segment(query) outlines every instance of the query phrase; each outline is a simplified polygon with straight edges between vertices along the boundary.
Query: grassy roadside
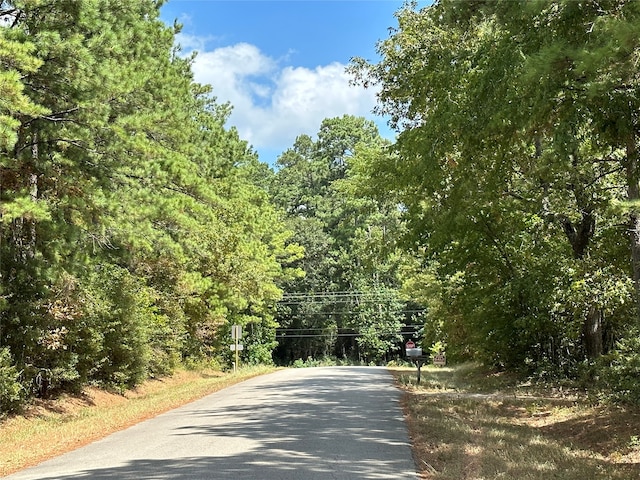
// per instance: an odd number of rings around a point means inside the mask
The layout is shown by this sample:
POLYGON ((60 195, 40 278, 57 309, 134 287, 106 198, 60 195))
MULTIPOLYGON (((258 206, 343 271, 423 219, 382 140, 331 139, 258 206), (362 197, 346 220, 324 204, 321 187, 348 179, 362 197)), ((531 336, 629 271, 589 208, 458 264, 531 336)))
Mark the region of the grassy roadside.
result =
POLYGON ((97 389, 87 389, 81 396, 67 396, 51 401, 37 401, 22 415, 9 417, 0 422, 0 477, 4 476, 70 450, 74 449, 141 421, 182 405, 249 378, 274 371, 274 368, 264 367, 241 369, 238 373, 226 374, 215 371, 179 371, 171 377, 147 382, 135 390, 120 395, 97 389))
POLYGON ((483 373, 475 366, 465 365, 452 368, 423 367, 421 385, 415 385, 415 369, 390 369, 405 392, 404 405, 417 463, 423 479, 436 480, 472 480, 523 479, 540 480, 554 478, 566 480, 604 479, 611 480, 627 480, 640 478, 640 410, 599 404, 580 396, 554 389, 531 391, 531 387, 519 386, 511 379, 483 373))

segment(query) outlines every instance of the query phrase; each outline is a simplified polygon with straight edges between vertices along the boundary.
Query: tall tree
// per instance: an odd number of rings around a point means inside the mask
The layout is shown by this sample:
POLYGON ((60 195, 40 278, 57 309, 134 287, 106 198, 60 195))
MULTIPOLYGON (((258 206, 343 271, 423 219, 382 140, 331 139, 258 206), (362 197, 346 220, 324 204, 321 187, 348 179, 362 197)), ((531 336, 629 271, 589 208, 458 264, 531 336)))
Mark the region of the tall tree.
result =
POLYGON ((110 147, 117 115, 112 108, 119 99, 139 87, 133 73, 152 58, 158 40, 169 47, 173 35, 147 16, 157 18, 156 2, 147 1, 116 8, 108 2, 56 1, 2 2, 4 13, 3 34, 24 45, 33 45, 33 51, 41 65, 23 75, 24 93, 34 103, 46 108, 47 113, 20 117, 14 148, 2 150, 4 196, 14 207, 11 223, 4 232, 1 264, 8 302, 1 319, 6 333, 2 341, 12 347, 14 355, 22 365, 56 370, 60 378, 70 379, 78 361, 77 355, 63 340, 76 316, 76 305, 67 305, 68 291, 86 266, 86 260, 97 244, 106 243, 101 215, 101 189, 108 189, 111 175, 126 158, 114 156, 110 147), (136 52, 129 52, 128 45, 139 45, 136 52))
POLYGON ((305 256, 298 264, 306 274, 304 278, 285 285, 284 289, 291 294, 280 307, 278 319, 283 337, 277 353, 283 361, 293 361, 299 358, 326 356, 348 357, 378 363, 398 348, 404 305, 398 298, 396 270, 399 262, 395 246, 395 236, 400 228, 399 217, 394 205, 361 196, 353 187, 351 176, 358 157, 370 151, 380 151, 385 144, 373 123, 361 118, 345 116, 322 121, 316 142, 307 136, 299 136, 293 147, 280 157, 271 192, 275 203, 287 212, 296 242, 305 247, 305 256))
POLYGON ((194 83, 190 58, 181 58, 174 44, 176 30, 159 20, 160 1, 146 0, 124 4, 110 0, 18 1, 2 2, 2 46, 11 88, 11 106, 2 111, 1 123, 16 132, 4 136, 0 156, 3 227, 0 248, 0 276, 3 302, 0 308, 0 346, 8 348, 25 381, 41 369, 57 388, 76 387, 91 379, 125 388, 151 375, 168 372, 184 357, 208 355, 225 359, 224 336, 233 322, 251 326, 246 356, 255 362, 269 360, 275 334, 272 309, 281 292, 275 283, 297 273, 286 265, 301 254, 258 183, 265 168, 235 130, 225 126, 231 107, 216 103, 209 87, 194 83))
POLYGON ((624 197, 617 185, 627 182, 627 198, 633 201, 633 148, 621 138, 634 128, 633 114, 623 116, 615 125, 611 123, 621 104, 607 103, 609 94, 630 107, 635 101, 636 82, 631 65, 638 51, 636 2, 612 2, 604 6, 566 2, 469 2, 443 1, 418 11, 411 4, 398 13, 399 27, 378 47, 383 59, 377 66, 356 59, 352 70, 365 83, 380 84, 380 112, 388 114, 399 131, 396 162, 371 164, 370 179, 376 185, 376 175, 388 180, 404 205, 415 243, 426 247, 437 263, 442 280, 455 280, 463 316, 469 323, 464 329, 472 344, 501 362, 506 352, 514 354, 506 363, 519 364, 528 359, 563 361, 557 356, 572 342, 590 358, 602 354, 606 330, 622 332, 614 317, 624 318, 629 291, 620 249, 611 247, 623 232, 610 207, 624 197), (573 316, 573 328, 567 329, 567 315, 573 316))

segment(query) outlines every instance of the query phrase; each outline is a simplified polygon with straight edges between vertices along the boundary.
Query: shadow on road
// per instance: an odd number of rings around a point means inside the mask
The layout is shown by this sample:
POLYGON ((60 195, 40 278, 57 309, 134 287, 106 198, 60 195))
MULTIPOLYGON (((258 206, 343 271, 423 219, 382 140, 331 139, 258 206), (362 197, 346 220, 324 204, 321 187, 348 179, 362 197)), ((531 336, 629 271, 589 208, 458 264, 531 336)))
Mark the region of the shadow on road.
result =
POLYGON ((94 468, 61 477, 37 477, 71 479, 227 479, 379 479, 416 478, 406 429, 398 402, 400 394, 392 385, 389 374, 382 368, 312 368, 300 378, 287 372, 274 374, 272 383, 264 381, 245 386, 236 393, 234 405, 209 400, 204 407, 200 401, 185 407, 178 413, 189 419, 188 423, 170 430, 166 441, 177 440, 178 445, 210 445, 206 455, 199 456, 199 451, 173 459, 153 458, 135 458, 123 465, 111 468, 94 468))

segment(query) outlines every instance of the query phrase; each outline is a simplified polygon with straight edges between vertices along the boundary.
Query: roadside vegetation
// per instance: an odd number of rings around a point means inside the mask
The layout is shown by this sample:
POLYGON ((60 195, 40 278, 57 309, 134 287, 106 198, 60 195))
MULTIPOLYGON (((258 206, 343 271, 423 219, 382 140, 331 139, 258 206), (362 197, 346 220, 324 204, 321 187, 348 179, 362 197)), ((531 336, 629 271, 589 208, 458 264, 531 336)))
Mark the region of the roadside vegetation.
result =
POLYGON ((246 367, 235 373, 226 373, 212 369, 180 370, 170 377, 147 381, 136 388, 123 394, 90 387, 78 395, 66 394, 51 400, 35 399, 19 414, 15 414, 0 421, 0 477, 92 442, 137 423, 252 377, 274 371, 272 367, 246 367))
POLYGON ((428 354, 442 351, 461 368, 424 368, 422 384, 415 385, 413 369, 393 369, 407 394, 405 406, 419 463, 426 479, 640 479, 640 145, 640 1, 581 2, 562 0, 477 2, 441 0, 423 8, 409 1, 390 20, 390 36, 377 44, 379 63, 355 58, 348 69, 355 83, 377 87, 378 109, 396 130, 394 143, 382 138, 372 121, 347 115, 323 120, 315 137, 302 133, 272 166, 261 162, 251 146, 227 122, 232 106, 215 100, 216 86, 194 83, 191 57, 185 59, 175 41, 181 27, 160 21, 161 0, 0 0, 0 333, 0 476, 80 445, 272 367, 258 367, 234 375, 184 370, 186 364, 231 365, 231 326, 243 326, 241 364, 311 366, 324 362, 382 364, 402 358, 404 342, 411 338, 428 354), (463 364, 474 360, 501 373, 463 364), (524 371, 532 381, 523 384, 515 373, 524 371))
POLYGON ((323 359, 381 365, 403 356, 403 344, 411 337, 427 354, 443 351, 452 362, 478 361, 506 372, 522 371, 555 385, 582 383, 623 404, 640 404, 640 1, 581 2, 566 0, 472 2, 441 0, 423 8, 409 1, 390 20, 389 37, 377 43, 378 63, 356 58, 347 69, 357 84, 377 87, 377 112, 386 116, 397 133, 393 142, 383 139, 372 121, 348 115, 322 120, 316 135, 300 134, 272 166, 261 162, 253 148, 227 123, 232 105, 216 102, 216 86, 195 83, 192 57, 184 57, 175 42, 181 27, 163 23, 158 0, 0 0, 0 315, 0 416, 20 410, 36 397, 49 398, 98 386, 123 392, 188 365, 205 361, 229 366, 235 357, 229 348, 233 324, 243 327, 241 363, 304 366, 323 359))
POLYGON ((638 407, 616 405, 602 401, 582 390, 521 382, 511 375, 492 372, 472 363, 454 367, 423 367, 421 382, 417 386, 415 369, 391 368, 398 383, 406 392, 404 407, 416 459, 422 478, 432 480, 476 480, 519 479, 541 480, 552 478, 567 480, 599 479, 626 480, 640 477, 640 411, 638 407))

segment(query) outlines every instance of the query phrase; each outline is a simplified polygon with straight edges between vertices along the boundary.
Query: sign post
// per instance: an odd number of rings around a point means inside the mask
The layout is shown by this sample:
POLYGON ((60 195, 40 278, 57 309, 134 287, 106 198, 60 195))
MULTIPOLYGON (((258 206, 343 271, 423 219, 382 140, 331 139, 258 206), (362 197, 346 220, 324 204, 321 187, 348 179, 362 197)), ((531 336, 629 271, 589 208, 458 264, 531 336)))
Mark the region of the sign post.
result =
POLYGON ((235 353, 234 372, 236 372, 238 368, 239 364, 239 351, 243 349, 243 345, 238 343, 242 336, 242 329, 241 325, 232 325, 231 335, 234 342, 230 347, 235 353))

